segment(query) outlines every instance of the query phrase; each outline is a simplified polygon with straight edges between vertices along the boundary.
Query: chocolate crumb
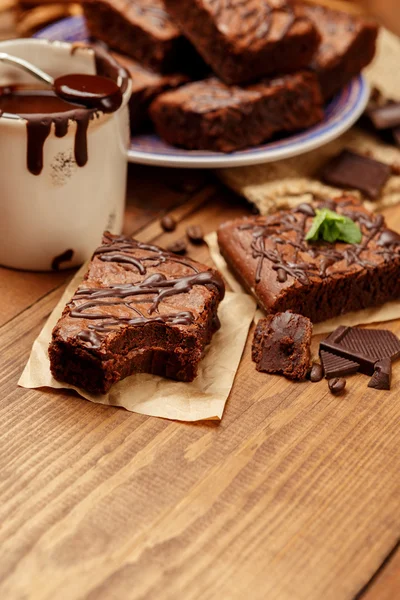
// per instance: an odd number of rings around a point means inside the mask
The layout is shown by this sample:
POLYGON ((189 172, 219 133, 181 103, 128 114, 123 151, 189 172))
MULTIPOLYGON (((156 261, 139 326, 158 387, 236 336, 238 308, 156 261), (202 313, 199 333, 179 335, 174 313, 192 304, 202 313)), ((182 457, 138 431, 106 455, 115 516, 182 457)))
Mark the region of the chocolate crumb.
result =
POLYGON ((328 381, 328 384, 330 392, 335 395, 339 395, 343 393, 345 389, 346 385, 346 380, 343 378, 333 378, 328 381))
POLYGON ((191 225, 186 228, 186 233, 190 241, 194 244, 201 244, 204 240, 204 233, 202 227, 198 225, 191 225))
POLYGON ((163 230, 167 232, 170 232, 175 230, 177 225, 175 220, 172 216, 166 215, 161 219, 160 224, 163 230))
POLYGON ((182 255, 186 253, 187 249, 187 245, 185 240, 183 239, 179 239, 167 246, 167 250, 176 254, 178 254, 182 255))
POLYGON ((382 390, 390 390, 391 385, 392 367, 391 358, 385 358, 378 361, 374 366, 374 373, 369 382, 368 387, 377 389, 382 390))
POLYGON ((324 376, 324 371, 322 365, 318 363, 313 363, 310 373, 309 377, 311 382, 318 382, 322 380, 324 376))

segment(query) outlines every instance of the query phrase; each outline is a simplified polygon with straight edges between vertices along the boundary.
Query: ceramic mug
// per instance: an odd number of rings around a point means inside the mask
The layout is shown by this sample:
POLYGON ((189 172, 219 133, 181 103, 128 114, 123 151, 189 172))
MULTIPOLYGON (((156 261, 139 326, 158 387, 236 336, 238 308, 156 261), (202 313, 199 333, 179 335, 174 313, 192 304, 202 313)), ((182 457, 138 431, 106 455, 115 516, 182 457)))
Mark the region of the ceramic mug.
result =
MULTIPOLYGON (((103 230, 121 233, 126 193, 127 171, 127 151, 129 144, 129 121, 128 104, 132 83, 128 80, 125 84, 122 106, 112 114, 99 113, 89 124, 87 131, 87 163, 80 168, 75 161, 74 146, 77 123, 69 121, 67 135, 57 138, 53 124, 43 147, 43 168, 39 175, 32 174, 27 167, 27 122, 21 118, 9 118, 3 114, 0 119, 0 264, 8 267, 30 270, 46 270, 76 266, 85 261, 100 242, 103 230)), ((65 73, 96 73, 94 52, 89 48, 77 48, 69 43, 30 39, 19 39, 0 42, 0 51, 28 60, 55 78, 65 73)), ((32 76, 13 66, 0 63, 0 86, 34 83, 32 76)))

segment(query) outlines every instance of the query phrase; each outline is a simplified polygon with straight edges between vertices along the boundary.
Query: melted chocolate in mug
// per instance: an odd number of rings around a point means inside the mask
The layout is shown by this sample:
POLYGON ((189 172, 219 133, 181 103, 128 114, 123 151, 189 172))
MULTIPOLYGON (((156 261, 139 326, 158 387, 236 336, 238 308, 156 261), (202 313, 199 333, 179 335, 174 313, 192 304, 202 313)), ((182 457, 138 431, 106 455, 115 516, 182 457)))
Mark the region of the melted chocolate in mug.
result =
POLYGON ((76 125, 74 152, 76 162, 79 167, 83 167, 88 161, 87 140, 87 131, 90 121, 98 112, 109 113, 118 110, 122 102, 122 94, 126 88, 129 76, 112 58, 96 50, 95 55, 97 75, 89 75, 79 74, 62 76, 55 80, 55 90, 41 88, 39 83, 35 88, 31 85, 8 86, 0 89, 0 118, 3 113, 10 113, 21 117, 27 121, 27 168, 33 175, 39 175, 43 168, 43 150, 45 142, 50 133, 53 124, 55 128, 55 135, 60 138, 68 134, 69 121, 74 121, 76 125), (118 79, 121 83, 120 87, 115 83, 118 79))

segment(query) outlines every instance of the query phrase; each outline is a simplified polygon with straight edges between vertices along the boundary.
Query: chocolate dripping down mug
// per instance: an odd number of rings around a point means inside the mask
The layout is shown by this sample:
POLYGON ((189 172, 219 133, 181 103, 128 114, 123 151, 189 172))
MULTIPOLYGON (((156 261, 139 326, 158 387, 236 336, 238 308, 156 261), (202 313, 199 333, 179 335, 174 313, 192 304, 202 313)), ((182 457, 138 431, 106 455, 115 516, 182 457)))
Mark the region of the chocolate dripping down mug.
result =
MULTIPOLYGON (((131 91, 131 82, 128 75, 103 51, 99 54, 92 49, 61 42, 51 42, 44 40, 21 39, 0 42, 0 51, 25 59, 42 69, 53 77, 74 73, 93 74, 97 72, 115 80, 122 91, 122 105, 114 112, 109 113, 90 111, 79 107, 61 114, 37 114, 23 118, 4 110, 0 118, 0 264, 7 267, 30 270, 49 270, 76 266, 85 261, 99 244, 104 230, 119 234, 122 228, 127 178, 127 151, 129 144, 129 120, 128 103, 131 91)), ((32 76, 15 67, 0 63, 0 85, 3 89, 8 86, 25 87, 36 83, 32 76)))

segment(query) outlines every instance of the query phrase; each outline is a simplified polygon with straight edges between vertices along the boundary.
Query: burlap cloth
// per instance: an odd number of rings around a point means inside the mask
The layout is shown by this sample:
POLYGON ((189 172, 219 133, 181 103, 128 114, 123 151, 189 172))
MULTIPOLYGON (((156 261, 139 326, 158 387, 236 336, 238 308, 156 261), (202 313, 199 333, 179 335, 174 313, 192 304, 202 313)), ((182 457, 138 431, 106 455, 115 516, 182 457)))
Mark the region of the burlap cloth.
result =
MULTIPOLYGON (((245 167, 222 169, 217 172, 225 184, 257 206, 262 215, 283 207, 293 206, 310 198, 310 194, 327 194, 333 197, 341 194, 342 190, 325 185, 318 180, 317 175, 320 168, 333 156, 337 154, 344 148, 349 148, 362 153, 367 153, 373 158, 389 164, 400 163, 400 149, 384 143, 374 136, 356 126, 329 144, 300 156, 277 162, 245 167)), ((371 86, 377 86, 387 97, 400 100, 400 78, 398 74, 398 66, 400 62, 400 39, 383 29, 379 35, 377 56, 365 73, 371 86)), ((400 202, 400 176, 394 174, 387 182, 379 199, 373 202, 366 202, 368 207, 378 211, 400 202)))

